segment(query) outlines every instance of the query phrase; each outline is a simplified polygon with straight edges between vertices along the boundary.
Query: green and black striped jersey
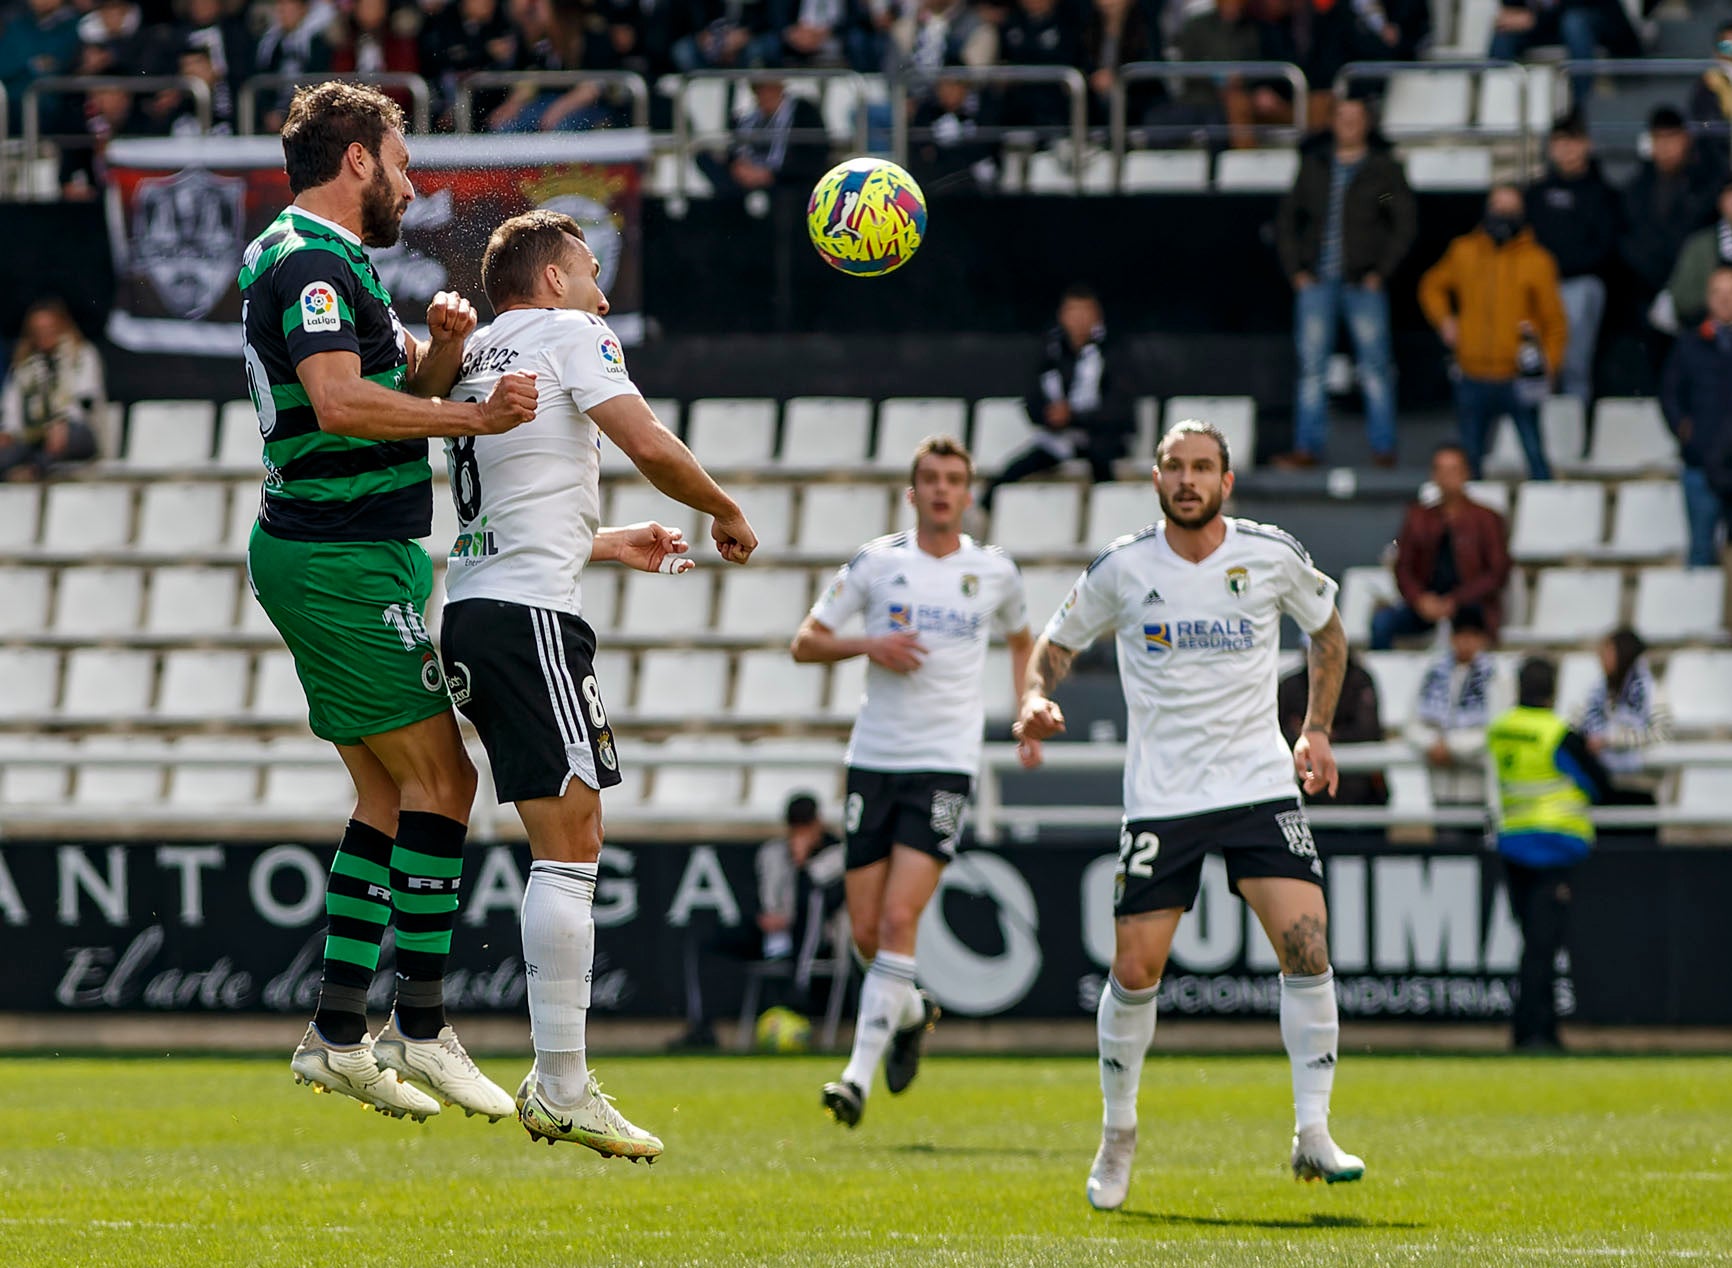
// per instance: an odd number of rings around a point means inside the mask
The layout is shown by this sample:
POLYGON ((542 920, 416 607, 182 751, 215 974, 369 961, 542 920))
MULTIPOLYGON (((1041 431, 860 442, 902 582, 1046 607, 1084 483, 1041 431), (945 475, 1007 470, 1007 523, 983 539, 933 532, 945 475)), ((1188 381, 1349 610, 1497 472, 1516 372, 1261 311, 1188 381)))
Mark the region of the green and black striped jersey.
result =
POLYGON ((244 355, 249 387, 264 441, 265 484, 260 523, 275 537, 307 541, 382 541, 426 537, 431 530, 432 501, 427 440, 420 439, 380 442, 322 432, 296 368, 303 359, 325 351, 348 351, 359 355, 362 376, 395 390, 403 387, 407 371, 407 338, 387 292, 358 238, 340 226, 290 205, 247 247, 239 280, 243 298, 244 355))

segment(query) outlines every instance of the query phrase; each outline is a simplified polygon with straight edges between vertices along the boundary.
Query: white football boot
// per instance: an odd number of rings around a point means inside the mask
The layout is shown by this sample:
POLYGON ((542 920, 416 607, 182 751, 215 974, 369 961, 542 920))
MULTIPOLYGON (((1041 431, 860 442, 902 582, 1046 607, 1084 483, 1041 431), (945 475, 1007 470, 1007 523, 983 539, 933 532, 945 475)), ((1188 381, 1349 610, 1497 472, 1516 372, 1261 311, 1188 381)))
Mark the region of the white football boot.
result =
POLYGON ((1123 1204, 1127 1195, 1137 1142, 1137 1128, 1103 1127, 1101 1142, 1090 1171, 1086 1188, 1087 1201, 1097 1210, 1118 1210, 1123 1204))
POLYGON ((516 1112, 512 1097, 479 1070, 449 1025, 443 1027, 435 1040, 416 1040, 402 1034, 394 1012, 372 1043, 380 1065, 395 1070, 400 1077, 428 1090, 449 1105, 461 1107, 467 1115, 480 1114, 495 1122, 516 1112))
POLYGON ((1296 1180, 1312 1182, 1322 1180, 1329 1184, 1357 1181, 1363 1176, 1365 1164, 1361 1158, 1345 1153, 1334 1143, 1325 1125, 1304 1128, 1294 1136, 1291 1160, 1291 1169, 1296 1180))
POLYGON ((372 1039, 364 1036, 361 1042, 351 1045, 331 1045, 311 1023, 292 1058, 291 1067, 296 1083, 310 1084, 315 1092, 335 1092, 350 1096, 388 1116, 400 1118, 407 1115, 420 1122, 440 1112, 439 1103, 419 1090, 401 1081, 393 1070, 381 1067, 376 1058, 372 1039))
POLYGON ((519 1112, 519 1120, 531 1137, 545 1140, 549 1145, 563 1141, 580 1144, 606 1156, 653 1163, 663 1150, 661 1139, 629 1122, 613 1105, 612 1098, 601 1092, 598 1082, 591 1071, 585 1098, 572 1108, 557 1107, 547 1100, 538 1081, 529 1092, 519 1112))

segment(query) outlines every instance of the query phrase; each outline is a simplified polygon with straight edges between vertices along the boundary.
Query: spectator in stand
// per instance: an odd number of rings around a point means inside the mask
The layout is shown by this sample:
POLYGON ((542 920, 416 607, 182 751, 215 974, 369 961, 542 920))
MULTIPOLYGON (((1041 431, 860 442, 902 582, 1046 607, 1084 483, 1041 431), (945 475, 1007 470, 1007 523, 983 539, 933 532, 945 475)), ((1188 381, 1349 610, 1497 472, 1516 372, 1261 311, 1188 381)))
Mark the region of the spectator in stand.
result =
POLYGON ((1412 246, 1416 230, 1416 203, 1399 162, 1374 129, 1369 105, 1359 98, 1339 102, 1331 121, 1331 135, 1306 147, 1295 183, 1277 213, 1277 248, 1295 292, 1294 326, 1299 366, 1295 450, 1274 460, 1285 468, 1310 468, 1322 461, 1328 438, 1326 367, 1336 342, 1338 318, 1344 316, 1353 342, 1367 413, 1367 428, 1376 466, 1393 468, 1397 459, 1393 371, 1387 281, 1412 246))
POLYGON ((935 82, 931 93, 915 108, 910 127, 911 160, 916 178, 929 197, 961 188, 982 191, 992 191, 998 178, 997 145, 983 137, 995 124, 994 98, 962 78, 941 75, 935 82))
POLYGON ((1608 770, 1614 787, 1623 791, 1622 802, 1653 804, 1656 780, 1643 777, 1644 749, 1670 739, 1671 721, 1669 708, 1648 660, 1646 643, 1627 625, 1614 631, 1601 642, 1598 652, 1604 676, 1594 684, 1576 727, 1589 749, 1608 770))
POLYGON ((989 511, 998 488, 1050 469, 1069 459, 1086 458, 1096 483, 1113 480, 1113 462, 1125 455, 1132 421, 1111 392, 1103 311, 1097 295, 1087 286, 1073 285, 1064 292, 1057 310, 1057 324, 1045 337, 1042 361, 1025 395, 1025 407, 1036 434, 1031 446, 1009 462, 1001 474, 987 486, 980 504, 989 511))
POLYGON ((97 417, 105 407, 103 367, 96 349, 81 335, 62 300, 48 299, 31 304, 25 314, 20 338, 13 352, 11 371, 0 394, 0 479, 15 481, 43 478, 53 469, 87 461, 97 456, 97 417))
POLYGON ((1680 442, 1683 469, 1680 477, 1686 503, 1690 540, 1688 564, 1693 567, 1714 567, 1718 561, 1717 533, 1722 523, 1732 526, 1732 267, 1719 267, 1710 277, 1707 289, 1708 316, 1700 326, 1681 335, 1673 347, 1662 381, 1660 401, 1666 421, 1680 442))
POLYGON ((1529 189, 1526 200, 1528 218, 1537 241, 1554 256, 1559 274, 1559 291, 1568 325, 1568 338, 1558 377, 1559 391, 1580 401, 1585 411, 1593 398, 1593 364, 1606 293, 1604 277, 1616 255, 1619 207, 1617 195, 1601 175, 1584 120, 1574 112, 1555 123, 1548 142, 1549 168, 1544 178, 1529 189))
MULTIPOLYGON (((1208 129, 1210 144, 1219 147, 1219 129, 1226 128, 1226 142, 1239 149, 1258 143, 1254 127, 1291 124, 1294 110, 1285 81, 1248 83, 1238 76, 1226 76, 1219 79, 1186 78, 1175 101, 1153 105, 1153 124, 1208 129)), ((1270 29, 1250 16, 1245 0, 1218 0, 1213 9, 1193 14, 1182 26, 1176 40, 1177 60, 1188 62, 1223 62, 1269 60, 1272 54, 1270 29)))
MULTIPOLYGON (((352 0, 328 32, 332 48, 332 70, 341 72, 420 74, 420 51, 415 37, 416 10, 407 7, 392 11, 387 0, 352 0)), ((408 95, 399 90, 386 90, 407 110, 408 95)))
MULTIPOLYGON (((1083 68, 1084 57, 1080 24, 1057 0, 1019 0, 999 32, 999 61, 1008 66, 1083 68)), ((1056 84, 1024 84, 1005 89, 1004 110, 1007 124, 1055 129, 1067 126, 1070 118, 1069 96, 1064 88, 1056 84)))
POLYGON ((778 30, 779 46, 772 46, 770 65, 795 67, 836 67, 845 63, 865 72, 877 72, 882 66, 881 56, 873 62, 877 41, 869 36, 865 27, 855 22, 850 0, 786 0, 791 16, 778 30))
MULTIPOLYGON (((79 14, 73 5, 62 0, 27 0, 26 4, 15 8, 0 30, 0 86, 4 87, 10 110, 10 127, 14 136, 22 125, 21 105, 26 90, 36 79, 74 73, 80 60, 79 14)), ((61 96, 44 99, 43 128, 45 132, 61 131, 59 124, 66 103, 61 96)))
POLYGON ((916 79, 933 76, 945 65, 960 65, 979 68, 993 65, 997 58, 998 38, 997 28, 963 0, 913 0, 890 25, 892 69, 916 79))
POLYGON ((693 0, 692 33, 677 41, 672 48, 673 61, 680 72, 724 68, 759 68, 775 64, 779 60, 782 37, 776 22, 783 5, 769 0, 693 0))
POLYGON ((115 136, 139 131, 135 121, 139 118, 134 97, 123 89, 109 88, 86 94, 84 109, 85 138, 63 138, 59 146, 59 178, 62 197, 69 201, 89 201, 98 196, 107 184, 106 150, 115 136))
POLYGON ((183 21, 174 34, 176 43, 171 52, 177 62, 187 54, 201 48, 205 50, 214 76, 210 78, 213 118, 235 120, 241 87, 254 72, 254 43, 242 18, 225 11, 222 0, 187 0, 181 13, 183 21))
POLYGON ((1502 688, 1491 652, 1493 644, 1482 608, 1469 604, 1457 607, 1450 618, 1449 642, 1423 675, 1412 721, 1406 729, 1405 738, 1428 763, 1433 800, 1440 804, 1479 803, 1485 796, 1483 764, 1488 723, 1508 706, 1507 692, 1502 688))
POLYGON ((1717 29, 1713 55, 1716 64, 1703 72, 1691 95, 1688 107, 1689 120, 1704 137, 1724 149, 1729 132, 1732 128, 1732 21, 1723 21, 1717 29))
MULTIPOLYGON (((1619 0, 1501 0, 1488 56, 1496 60, 1519 61, 1530 48, 1563 44, 1571 61, 1593 60, 1602 45, 1612 57, 1640 57, 1642 47, 1619 0)), ((1592 89, 1592 75, 1572 75, 1573 108, 1584 112, 1592 89)))
POLYGON ((1482 226, 1453 240, 1442 259, 1421 277, 1418 300, 1426 316, 1455 358, 1455 392, 1461 436, 1477 478, 1495 421, 1507 414, 1514 420, 1533 479, 1551 478, 1539 431, 1539 407, 1550 391, 1550 380, 1561 365, 1568 334, 1554 259, 1524 223, 1525 203, 1520 187, 1501 183, 1491 189, 1482 226))
MULTIPOLYGON (((520 72, 613 69, 617 64, 605 17, 597 11, 565 6, 556 17, 550 0, 512 0, 512 14, 517 30, 517 47, 512 69, 520 72)), ((609 126, 617 121, 600 82, 586 81, 567 88, 545 87, 531 82, 518 85, 488 117, 487 131, 506 133, 584 131, 609 126)))
MULTIPOLYGON (((1379 742, 1383 739, 1379 702, 1374 681, 1353 650, 1349 651, 1331 733, 1332 741, 1343 744, 1379 742)), ((1382 806, 1388 803, 1388 789, 1382 771, 1342 772, 1335 795, 1325 790, 1303 794, 1307 802, 1330 805, 1382 806)), ((1308 666, 1303 661, 1298 667, 1278 684, 1278 712, 1282 731, 1289 745, 1296 743, 1302 732, 1309 701, 1308 666)))
MULTIPOLYGON (((258 73, 289 76, 323 73, 331 69, 331 48, 323 33, 335 15, 334 8, 324 0, 274 0, 272 21, 258 41, 255 60, 258 73)), ((285 93, 260 93, 259 104, 264 132, 279 132, 282 126, 287 97, 285 93)))
MULTIPOLYGON (((1090 119, 1097 124, 1109 120, 1111 98, 1121 65, 1160 59, 1159 44, 1152 39, 1148 16, 1137 0, 1093 0, 1083 23, 1083 55, 1090 96, 1090 119)), ((1133 80, 1127 87, 1126 118, 1133 122, 1142 120, 1153 102, 1162 94, 1156 80, 1133 80)))
POLYGON ((1719 181, 1709 165, 1699 160, 1682 116, 1673 107, 1661 106, 1651 113, 1648 123, 1651 158, 1643 162, 1625 190, 1620 253, 1639 283, 1639 298, 1644 307, 1667 285, 1685 239, 1713 220, 1719 181))
POLYGON ((145 63, 144 46, 146 42, 140 7, 129 0, 102 0, 97 6, 78 20, 77 31, 82 46, 76 73, 84 75, 113 75, 137 73, 145 63))
MULTIPOLYGON (((1707 315, 1707 282, 1716 268, 1732 265, 1732 180, 1722 187, 1717 203, 1719 218, 1716 222, 1690 235, 1681 248, 1667 284, 1666 293, 1671 305, 1671 326, 1673 330, 1688 330, 1701 324, 1707 315)), ((1666 326, 1664 309, 1662 305, 1657 325, 1666 326)))
POLYGON ((720 197, 743 197, 755 191, 790 189, 805 195, 828 167, 828 143, 819 109, 810 99, 789 95, 780 80, 758 80, 751 85, 756 108, 735 126, 733 143, 725 159, 712 154, 699 154, 696 161, 720 197))
MULTIPOLYGON (((461 81, 471 73, 510 70, 516 57, 517 44, 513 27, 497 0, 457 0, 427 15, 418 38, 422 73, 435 93, 434 116, 449 121, 461 81)), ((484 118, 506 98, 503 89, 475 93, 472 107, 476 121, 484 118)))
POLYGON ((1476 606, 1488 636, 1495 640, 1502 622, 1502 597, 1511 569, 1504 519, 1498 512, 1468 497, 1469 470, 1468 453, 1458 444, 1444 444, 1434 452, 1430 473, 1438 494, 1436 502, 1416 501, 1408 507, 1397 541, 1395 576, 1402 603, 1379 611, 1373 616, 1371 648, 1388 651, 1397 637, 1427 634, 1465 607, 1476 606))

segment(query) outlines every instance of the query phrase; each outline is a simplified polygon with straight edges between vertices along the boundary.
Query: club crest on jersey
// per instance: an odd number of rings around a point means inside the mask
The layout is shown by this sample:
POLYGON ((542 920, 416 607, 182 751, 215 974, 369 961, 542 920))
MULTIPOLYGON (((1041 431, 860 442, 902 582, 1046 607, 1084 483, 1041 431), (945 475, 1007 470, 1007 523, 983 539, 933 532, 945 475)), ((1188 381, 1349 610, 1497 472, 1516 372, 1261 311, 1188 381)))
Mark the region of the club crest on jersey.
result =
POLYGON ((912 629, 913 621, 913 610, 909 605, 900 603, 893 603, 888 606, 888 613, 891 629, 899 631, 904 631, 912 629))
POLYGON ((1143 625, 1145 651, 1151 654, 1162 654, 1172 651, 1173 647, 1171 624, 1163 622, 1143 625))
POLYGON ((445 694, 448 690, 444 675, 435 656, 430 652, 423 655, 420 675, 422 684, 428 692, 445 694))
POLYGON ((610 333, 605 333, 598 339, 598 352, 604 374, 623 376, 627 373, 622 348, 617 338, 610 333))
POLYGON ((961 578, 961 591, 964 597, 973 598, 979 591, 979 577, 975 574, 964 574, 961 578))
POLYGON ((598 757, 602 765, 610 771, 617 771, 618 765, 610 730, 602 730, 597 738, 596 743, 598 757))
POLYGON ((300 318, 302 329, 309 332, 327 332, 340 330, 341 322, 335 290, 328 282, 313 282, 304 287, 300 296, 300 318))
POLYGON ((1228 569, 1225 575, 1226 586, 1230 594, 1236 597, 1243 597, 1248 591, 1251 582, 1250 575, 1247 569, 1241 566, 1236 566, 1228 569))

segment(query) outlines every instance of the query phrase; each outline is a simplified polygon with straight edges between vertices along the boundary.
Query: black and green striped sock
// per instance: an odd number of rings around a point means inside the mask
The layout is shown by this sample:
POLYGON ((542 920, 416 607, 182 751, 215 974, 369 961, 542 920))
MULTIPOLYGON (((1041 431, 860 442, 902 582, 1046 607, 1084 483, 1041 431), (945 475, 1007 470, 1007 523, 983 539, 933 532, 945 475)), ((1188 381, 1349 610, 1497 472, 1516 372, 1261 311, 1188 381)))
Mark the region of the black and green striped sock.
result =
POLYGON ((319 1005, 313 1021, 331 1043, 346 1044, 359 1042, 366 1032, 366 998, 379 961, 381 943, 392 914, 389 863, 394 843, 388 835, 357 820, 350 820, 332 865, 324 901, 328 921, 319 1005))
POLYGON ((430 812, 404 811, 399 816, 397 840, 391 855, 390 883, 395 914, 398 988, 397 1019, 402 1032, 415 1039, 435 1039, 444 1023, 442 983, 458 909, 466 824, 430 812))

